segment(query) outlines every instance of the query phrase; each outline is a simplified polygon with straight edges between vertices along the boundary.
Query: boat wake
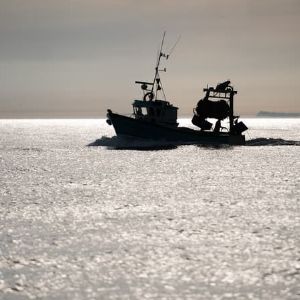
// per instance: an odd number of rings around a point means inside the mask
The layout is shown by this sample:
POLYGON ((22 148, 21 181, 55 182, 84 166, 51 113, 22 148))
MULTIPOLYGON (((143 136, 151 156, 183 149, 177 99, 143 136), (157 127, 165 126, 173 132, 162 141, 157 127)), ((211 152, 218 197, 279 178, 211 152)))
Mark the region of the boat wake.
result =
MULTIPOLYGON (((180 141, 176 142, 165 141, 161 140, 160 141, 152 140, 141 139, 132 137, 121 137, 115 136, 111 137, 103 136, 102 137, 87 145, 88 146, 99 146, 106 147, 110 149, 123 150, 162 150, 175 149, 181 145, 193 145, 202 146, 206 148, 228 148, 228 145, 202 145, 198 143, 189 143, 180 141)), ((246 141, 246 146, 300 146, 300 141, 288 140, 277 138, 257 138, 246 141)))
POLYGON ((176 147, 180 145, 180 143, 175 143, 166 141, 162 141, 148 140, 130 137, 120 137, 116 136, 110 137, 102 136, 101 138, 96 140, 88 145, 89 146, 102 146, 106 147, 110 149, 129 150, 165 150, 178 148, 176 147))
POLYGON ((246 146, 300 146, 300 141, 288 140, 286 140, 278 138, 256 138, 254 139, 253 139, 246 141, 246 146))

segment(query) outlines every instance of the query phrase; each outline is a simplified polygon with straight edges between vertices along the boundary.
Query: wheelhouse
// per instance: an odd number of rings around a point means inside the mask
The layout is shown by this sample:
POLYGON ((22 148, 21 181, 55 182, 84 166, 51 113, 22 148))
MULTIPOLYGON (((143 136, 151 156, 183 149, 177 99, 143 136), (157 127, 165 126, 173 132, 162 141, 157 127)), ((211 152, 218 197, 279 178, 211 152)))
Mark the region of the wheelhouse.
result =
POLYGON ((174 106, 167 101, 161 100, 148 101, 144 100, 134 100, 133 104, 133 112, 135 119, 139 119, 171 126, 178 126, 177 119, 177 112, 178 108, 174 106))

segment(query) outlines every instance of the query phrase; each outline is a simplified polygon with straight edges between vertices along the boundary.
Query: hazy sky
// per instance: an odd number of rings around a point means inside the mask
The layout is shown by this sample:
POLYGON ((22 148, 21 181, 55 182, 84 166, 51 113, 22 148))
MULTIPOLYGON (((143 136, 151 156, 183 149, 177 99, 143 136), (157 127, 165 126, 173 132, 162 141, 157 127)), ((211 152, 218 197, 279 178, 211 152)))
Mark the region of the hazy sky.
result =
POLYGON ((167 73, 161 75, 168 100, 178 106, 180 115, 190 114, 197 101, 203 96, 202 90, 207 84, 213 85, 229 78, 239 92, 236 98, 236 111, 242 115, 253 114, 260 110, 292 112, 300 111, 300 100, 298 95, 300 88, 300 0, 294 0, 151 0, 4 0, 0 0, 0 116, 37 116, 83 116, 104 116, 107 107, 122 113, 131 112, 131 101, 141 96, 139 87, 134 84, 134 80, 151 80, 153 76, 155 59, 163 31, 167 30, 166 43, 166 53, 172 46, 180 34, 181 39, 171 57, 166 63, 167 73))

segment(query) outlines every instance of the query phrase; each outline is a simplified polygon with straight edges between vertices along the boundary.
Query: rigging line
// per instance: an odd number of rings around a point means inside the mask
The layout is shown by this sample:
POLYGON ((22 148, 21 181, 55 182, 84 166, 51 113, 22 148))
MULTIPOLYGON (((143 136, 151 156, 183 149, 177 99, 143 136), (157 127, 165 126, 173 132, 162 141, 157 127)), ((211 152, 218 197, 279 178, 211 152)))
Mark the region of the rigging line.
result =
POLYGON ((166 97, 162 84, 161 85, 161 90, 163 94, 164 98, 165 102, 166 101, 166 97))
POLYGON ((174 50, 181 38, 181 35, 179 35, 174 45, 170 50, 168 55, 170 58, 170 56, 173 52, 174 50))
POLYGON ((167 101, 167 100, 164 89, 161 81, 160 84, 160 85, 163 96, 165 101, 167 101))

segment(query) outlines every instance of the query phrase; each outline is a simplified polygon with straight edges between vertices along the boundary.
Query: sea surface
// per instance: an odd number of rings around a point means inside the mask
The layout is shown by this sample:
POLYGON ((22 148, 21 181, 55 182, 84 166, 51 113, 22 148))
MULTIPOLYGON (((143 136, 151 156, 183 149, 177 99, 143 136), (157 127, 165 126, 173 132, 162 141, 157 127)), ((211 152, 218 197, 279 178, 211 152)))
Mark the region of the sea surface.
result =
MULTIPOLYGON (((154 142, 126 141, 115 138, 112 126, 107 125, 104 120, 0 120, 0 299, 246 299, 300 299, 300 119, 249 119, 242 120, 249 126, 246 146, 205 147, 197 145, 160 145, 154 142)), ((180 119, 182 125, 192 126, 188 119, 180 119)))

